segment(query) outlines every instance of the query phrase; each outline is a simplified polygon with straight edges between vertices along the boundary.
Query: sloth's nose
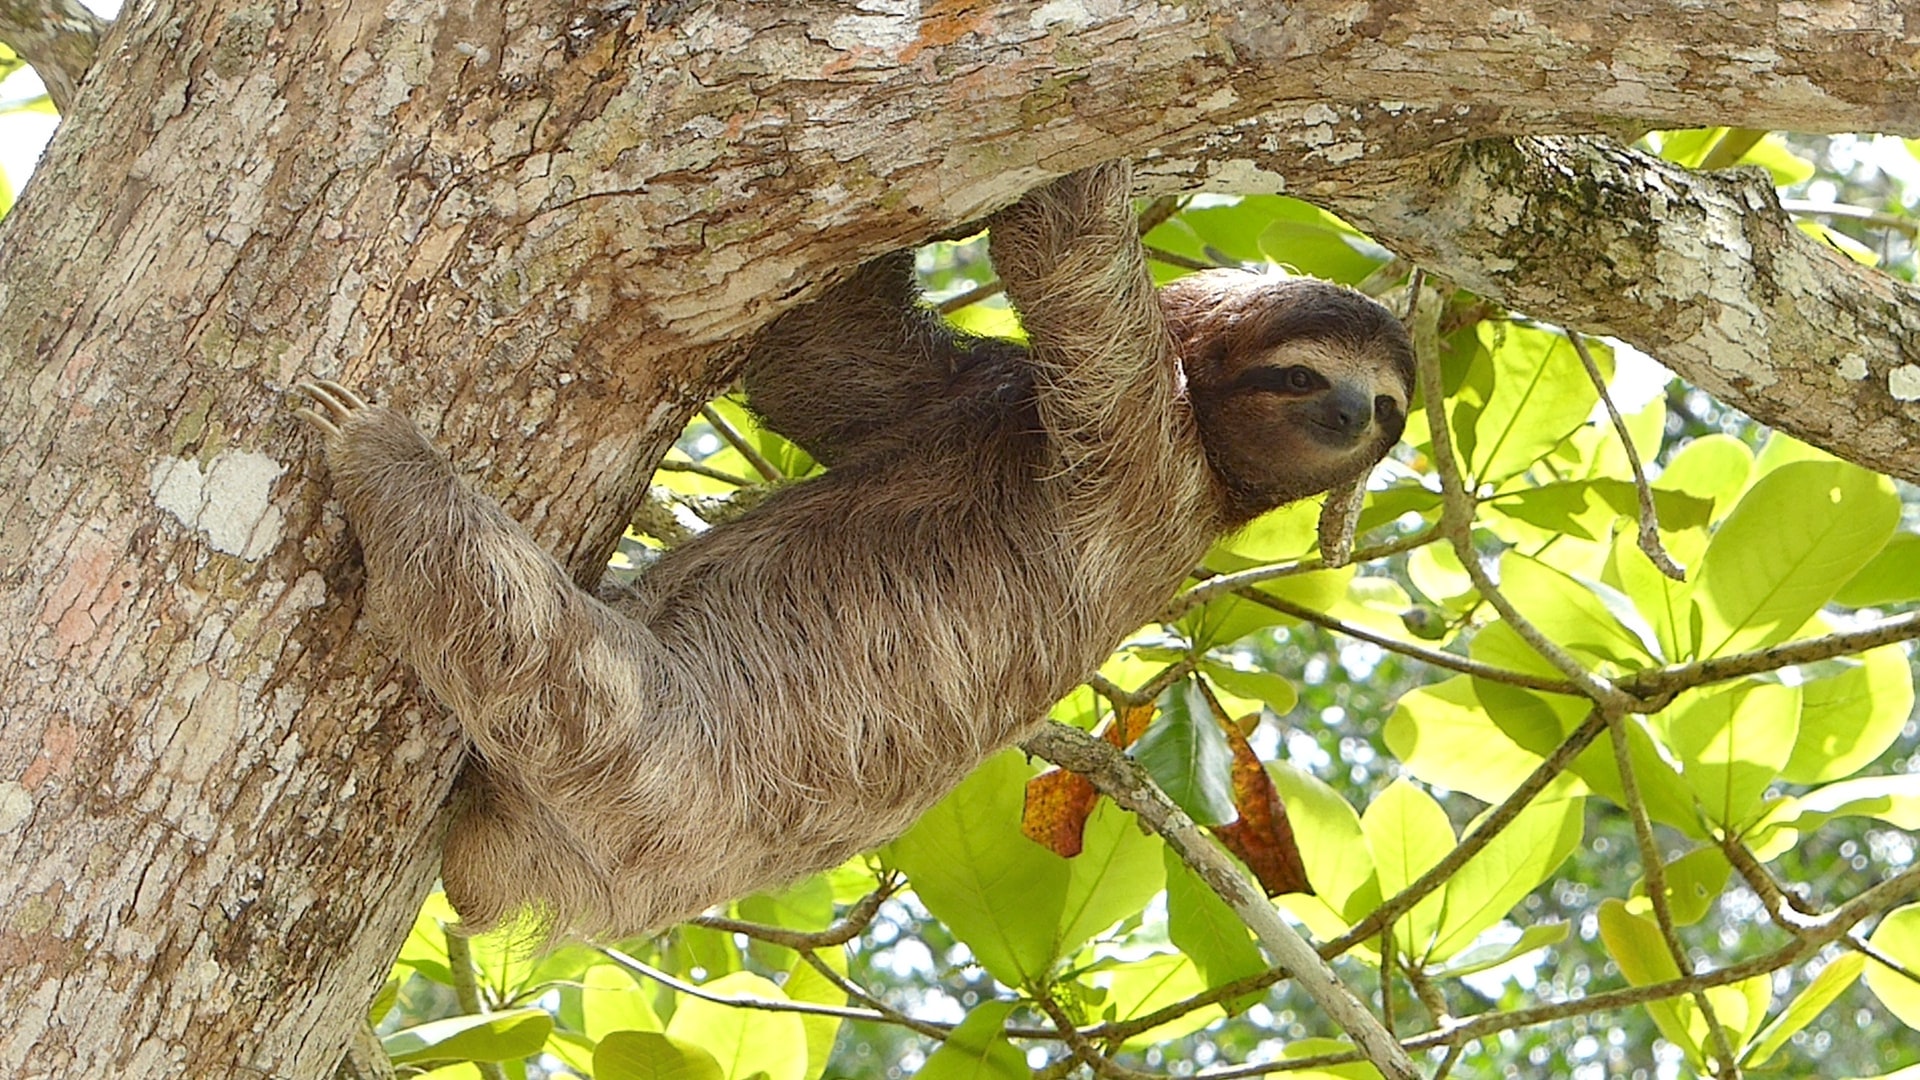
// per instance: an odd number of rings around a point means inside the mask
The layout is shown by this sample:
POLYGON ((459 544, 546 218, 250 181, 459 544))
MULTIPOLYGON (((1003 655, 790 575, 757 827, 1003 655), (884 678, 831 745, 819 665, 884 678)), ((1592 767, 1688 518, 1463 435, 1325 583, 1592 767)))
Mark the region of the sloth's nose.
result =
POLYGON ((1374 401, 1368 393, 1353 387, 1335 386, 1322 400, 1319 423, 1330 435, 1349 443, 1357 441, 1371 426, 1374 410, 1374 401))

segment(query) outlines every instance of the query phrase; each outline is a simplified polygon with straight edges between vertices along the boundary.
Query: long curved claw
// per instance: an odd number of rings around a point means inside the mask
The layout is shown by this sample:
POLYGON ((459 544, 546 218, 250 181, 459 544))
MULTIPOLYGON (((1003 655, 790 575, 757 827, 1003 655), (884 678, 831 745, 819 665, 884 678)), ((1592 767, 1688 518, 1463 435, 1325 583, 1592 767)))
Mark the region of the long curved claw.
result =
POLYGON ((330 438, 340 435, 340 425, 355 412, 369 407, 367 402, 353 391, 334 380, 318 379, 300 382, 297 387, 298 391, 314 401, 321 408, 303 407, 296 410, 296 415, 312 424, 330 438))

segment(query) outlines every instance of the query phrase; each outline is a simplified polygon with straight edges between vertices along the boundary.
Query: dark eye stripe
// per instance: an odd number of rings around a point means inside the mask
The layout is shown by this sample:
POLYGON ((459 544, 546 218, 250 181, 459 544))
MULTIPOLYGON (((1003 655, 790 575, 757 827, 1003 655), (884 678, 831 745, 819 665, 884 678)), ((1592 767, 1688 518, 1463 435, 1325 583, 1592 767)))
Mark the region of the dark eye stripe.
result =
POLYGON ((1252 368, 1242 373, 1233 383, 1233 388, 1259 390, 1288 395, 1300 395, 1324 389, 1329 385, 1323 376, 1309 368, 1298 366, 1277 367, 1268 365, 1252 368))

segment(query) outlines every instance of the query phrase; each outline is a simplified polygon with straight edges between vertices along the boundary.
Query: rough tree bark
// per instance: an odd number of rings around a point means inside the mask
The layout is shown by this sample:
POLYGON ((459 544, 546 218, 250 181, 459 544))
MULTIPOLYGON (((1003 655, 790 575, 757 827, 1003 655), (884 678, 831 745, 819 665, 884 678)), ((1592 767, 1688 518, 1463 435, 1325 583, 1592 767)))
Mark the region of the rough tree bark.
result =
MULTIPOLYGON (((697 403, 726 381, 731 344, 856 260, 974 220, 1043 178, 1108 157, 1153 153, 1153 184, 1338 193, 1367 185, 1366 224, 1477 286, 1632 335, 1604 295, 1636 279, 1634 266, 1530 291, 1512 257, 1433 235, 1406 213, 1451 176, 1430 164, 1469 138, 1706 124, 1920 133, 1920 33, 1899 4, 1867 0, 1707 11, 1687 2, 1347 5, 1333 13, 1214 0, 1122 11, 1113 3, 664 3, 414 0, 264 6, 235 0, 154 0, 112 29, 37 177, 0 230, 0 618, 10 631, 0 671, 0 1068, 15 1076, 321 1076, 331 1069, 431 879, 436 830, 460 752, 455 730, 356 626, 356 571, 309 439, 289 418, 283 394, 299 376, 335 376, 410 411, 586 579, 594 575, 656 456, 697 403)), ((1562 218, 1501 216, 1508 244, 1562 218)), ((1884 414, 1908 446, 1916 418, 1902 399, 1884 414)), ((1674 250, 1722 265, 1743 252, 1674 250)), ((1886 293, 1910 323, 1912 294, 1886 293)))

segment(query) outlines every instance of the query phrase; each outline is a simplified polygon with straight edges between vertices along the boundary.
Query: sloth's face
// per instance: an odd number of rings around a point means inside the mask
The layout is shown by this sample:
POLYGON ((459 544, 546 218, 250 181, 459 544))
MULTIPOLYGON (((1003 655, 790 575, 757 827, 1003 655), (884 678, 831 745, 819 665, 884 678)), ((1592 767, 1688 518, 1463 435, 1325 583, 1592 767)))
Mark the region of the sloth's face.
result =
POLYGON ((1373 467, 1402 434, 1412 386, 1412 351, 1404 329, 1388 310, 1352 290, 1309 279, 1277 279, 1232 272, 1232 276, 1204 274, 1174 282, 1163 295, 1186 369, 1190 395, 1208 462, 1224 490, 1227 516, 1242 520, 1295 500, 1353 482, 1373 467))

